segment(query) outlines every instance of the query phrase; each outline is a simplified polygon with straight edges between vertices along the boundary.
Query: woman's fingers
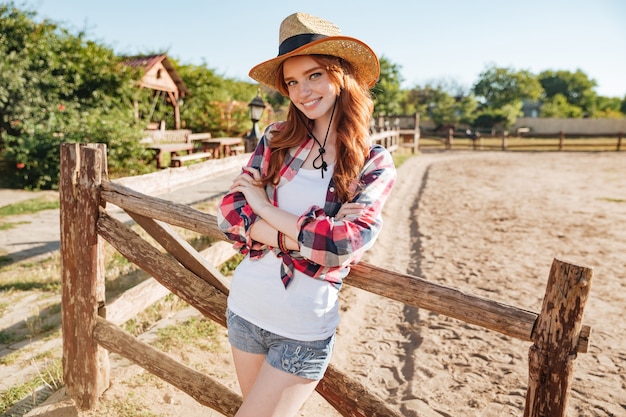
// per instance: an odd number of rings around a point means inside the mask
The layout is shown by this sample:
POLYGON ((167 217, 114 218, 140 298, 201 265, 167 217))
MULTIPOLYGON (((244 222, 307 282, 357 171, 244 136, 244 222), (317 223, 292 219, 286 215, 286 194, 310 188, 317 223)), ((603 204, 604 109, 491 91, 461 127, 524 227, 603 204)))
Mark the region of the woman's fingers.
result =
POLYGON ((259 170, 249 167, 243 167, 241 174, 234 178, 233 182, 230 187, 230 190, 233 191, 239 187, 245 187, 249 185, 255 186, 259 187, 262 186, 261 177, 259 170))
POLYGON ((261 179, 261 175, 259 170, 248 166, 246 166, 242 168, 242 174, 246 174, 256 181, 260 181, 261 179))
POLYGON ((364 213, 365 208, 365 204, 359 203, 344 203, 341 207, 337 214, 336 218, 341 220, 347 217, 357 217, 364 213))

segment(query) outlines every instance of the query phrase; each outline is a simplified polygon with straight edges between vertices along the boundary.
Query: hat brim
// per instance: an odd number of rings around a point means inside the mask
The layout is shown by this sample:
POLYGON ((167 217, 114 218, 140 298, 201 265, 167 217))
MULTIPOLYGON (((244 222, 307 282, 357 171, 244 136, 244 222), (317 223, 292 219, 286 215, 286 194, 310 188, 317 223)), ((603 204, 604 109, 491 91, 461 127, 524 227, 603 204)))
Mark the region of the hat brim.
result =
POLYGON ((249 76, 258 82, 272 89, 277 89, 277 83, 278 69, 285 60, 293 56, 310 55, 314 54, 335 56, 343 59, 351 63, 354 67, 357 79, 364 83, 370 88, 377 82, 380 71, 380 66, 378 58, 374 52, 369 46, 355 38, 340 36, 332 36, 314 41, 292 51, 261 63, 252 68, 249 73, 249 76))

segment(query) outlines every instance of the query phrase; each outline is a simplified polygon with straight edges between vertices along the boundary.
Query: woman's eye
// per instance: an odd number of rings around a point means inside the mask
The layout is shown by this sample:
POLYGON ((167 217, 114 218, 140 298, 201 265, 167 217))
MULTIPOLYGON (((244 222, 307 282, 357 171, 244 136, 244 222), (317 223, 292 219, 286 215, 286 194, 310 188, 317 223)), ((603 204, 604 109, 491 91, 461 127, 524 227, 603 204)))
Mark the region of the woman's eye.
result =
POLYGON ((295 86, 296 85, 296 81, 295 81, 291 80, 293 81, 289 81, 285 84, 289 87, 295 86))
POLYGON ((319 72, 311 74, 310 79, 314 79, 319 78, 322 74, 319 72))

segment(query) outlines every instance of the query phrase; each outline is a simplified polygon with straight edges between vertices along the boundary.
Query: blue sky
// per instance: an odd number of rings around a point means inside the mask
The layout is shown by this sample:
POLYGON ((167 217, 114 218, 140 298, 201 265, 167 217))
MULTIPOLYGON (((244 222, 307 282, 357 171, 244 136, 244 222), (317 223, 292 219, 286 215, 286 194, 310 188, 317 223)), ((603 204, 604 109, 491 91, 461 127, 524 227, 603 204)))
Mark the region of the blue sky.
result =
POLYGON ((213 0, 23 0, 15 2, 37 12, 39 19, 48 18, 75 32, 84 31, 89 38, 112 48, 119 54, 164 52, 184 64, 205 64, 221 75, 248 81, 247 71, 257 63, 275 56, 278 49, 278 28, 283 18, 296 11, 302 11, 328 19, 340 26, 344 35, 356 37, 366 42, 379 54, 400 66, 405 89, 418 85, 454 82, 469 90, 483 70, 492 65, 537 73, 546 70, 581 70, 597 82, 596 93, 605 96, 623 98, 626 94, 626 0, 527 0, 523 1, 489 0, 390 0, 382 1, 360 0, 293 0, 289 1, 213 0))

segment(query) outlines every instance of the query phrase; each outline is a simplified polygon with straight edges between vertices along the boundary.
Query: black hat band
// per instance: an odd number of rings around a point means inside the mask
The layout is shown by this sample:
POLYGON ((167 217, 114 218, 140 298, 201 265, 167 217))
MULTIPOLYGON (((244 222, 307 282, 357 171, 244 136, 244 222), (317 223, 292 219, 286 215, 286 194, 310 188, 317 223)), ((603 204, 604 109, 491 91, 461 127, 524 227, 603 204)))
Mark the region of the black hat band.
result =
POLYGON ((284 55, 289 53, 314 41, 328 37, 327 35, 306 33, 308 34, 301 34, 293 36, 284 40, 279 47, 279 51, 278 56, 284 55))

